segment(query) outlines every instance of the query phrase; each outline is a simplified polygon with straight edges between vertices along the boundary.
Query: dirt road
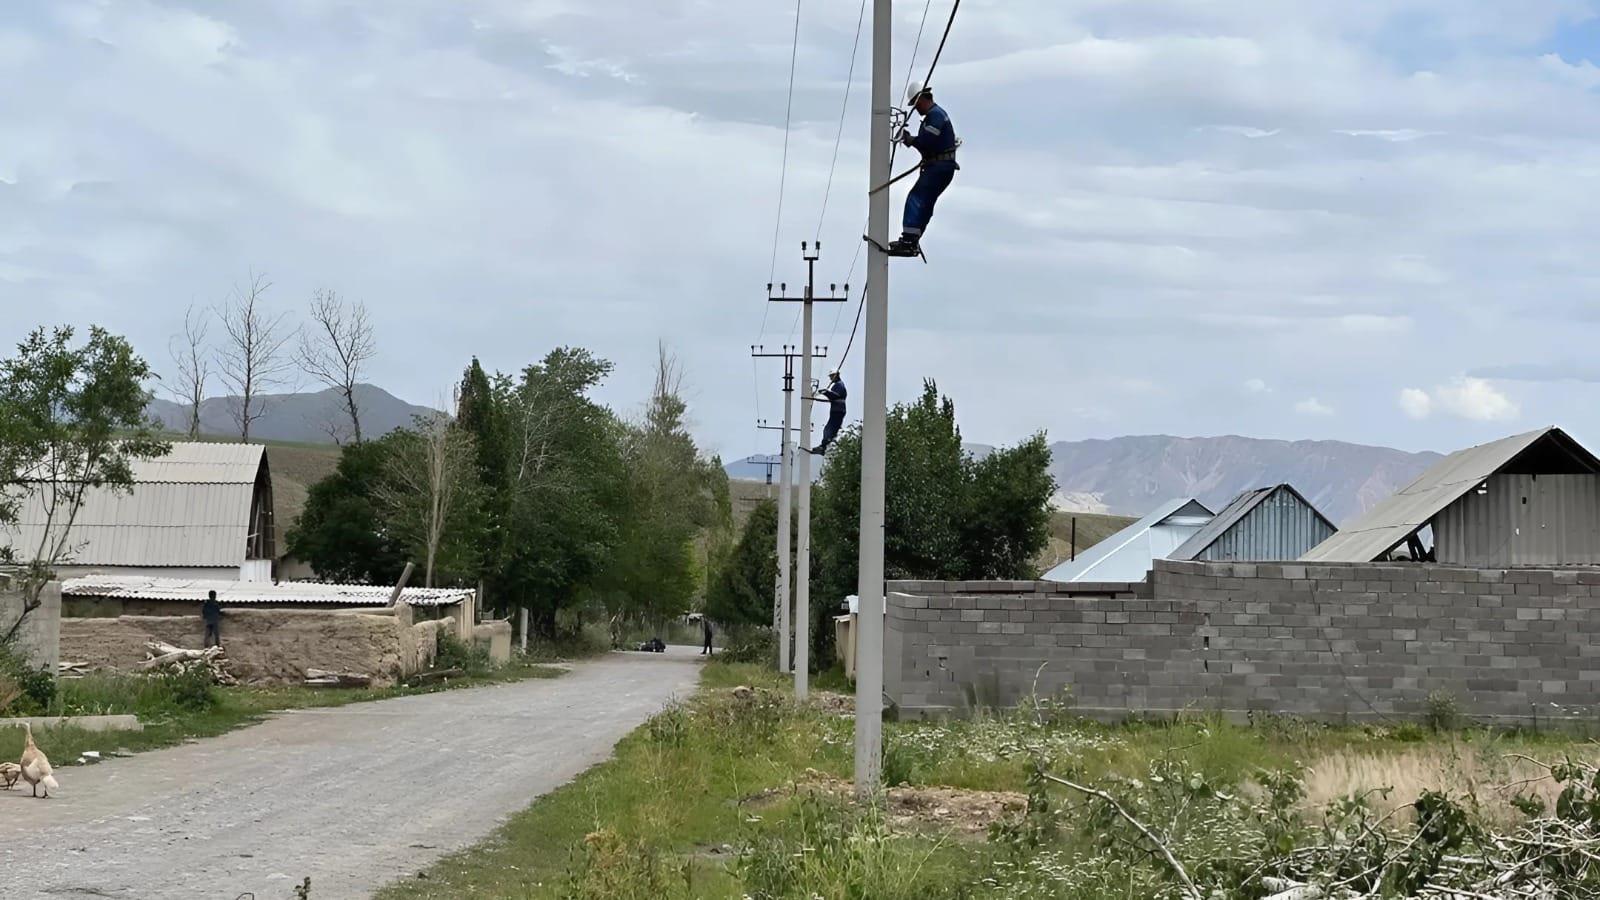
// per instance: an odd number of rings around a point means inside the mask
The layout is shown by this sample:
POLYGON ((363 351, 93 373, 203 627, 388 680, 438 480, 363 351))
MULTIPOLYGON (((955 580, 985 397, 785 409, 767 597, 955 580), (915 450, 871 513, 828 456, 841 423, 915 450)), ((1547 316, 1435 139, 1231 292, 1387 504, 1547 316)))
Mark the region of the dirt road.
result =
POLYGON ((674 648, 666 654, 617 654, 578 664, 565 677, 284 714, 264 724, 186 746, 56 772, 62 788, 50 801, 33 800, 26 788, 0 794, 0 898, 129 898, 133 900, 234 900, 248 891, 258 900, 288 900, 303 877, 311 876, 315 900, 362 897, 391 879, 414 874, 442 855, 483 838, 501 819, 607 757, 615 743, 675 695, 688 695, 698 675, 693 649, 674 648))

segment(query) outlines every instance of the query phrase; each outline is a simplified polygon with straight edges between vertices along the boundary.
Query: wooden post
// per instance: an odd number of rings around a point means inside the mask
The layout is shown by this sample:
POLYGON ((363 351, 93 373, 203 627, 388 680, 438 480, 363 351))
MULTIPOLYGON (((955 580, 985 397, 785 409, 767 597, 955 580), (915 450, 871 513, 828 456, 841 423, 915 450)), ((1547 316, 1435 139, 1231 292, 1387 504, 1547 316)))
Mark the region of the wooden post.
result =
POLYGON ((414 570, 414 566, 412 562, 407 562, 390 596, 390 605, 393 606, 399 602, 403 593, 404 588, 412 575, 414 570))
POLYGON ((1071 517, 1070 557, 1070 561, 1075 561, 1076 555, 1076 541, 1077 521, 1076 516, 1071 517))
POLYGON ((521 651, 526 654, 528 646, 529 616, 529 611, 527 607, 520 608, 520 643, 521 651))

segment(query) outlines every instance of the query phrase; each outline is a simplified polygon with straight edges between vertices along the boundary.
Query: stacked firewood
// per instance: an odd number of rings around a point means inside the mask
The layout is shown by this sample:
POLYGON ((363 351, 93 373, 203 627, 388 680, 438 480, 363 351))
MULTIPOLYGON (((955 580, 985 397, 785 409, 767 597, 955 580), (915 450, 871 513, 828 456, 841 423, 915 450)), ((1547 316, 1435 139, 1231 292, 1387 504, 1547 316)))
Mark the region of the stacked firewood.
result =
POLYGON ((202 670, 208 673, 216 684, 227 685, 237 685, 239 680, 229 671, 229 662, 222 647, 215 646, 199 650, 183 648, 157 640, 151 640, 146 643, 148 658, 138 665, 141 671, 176 674, 202 670))

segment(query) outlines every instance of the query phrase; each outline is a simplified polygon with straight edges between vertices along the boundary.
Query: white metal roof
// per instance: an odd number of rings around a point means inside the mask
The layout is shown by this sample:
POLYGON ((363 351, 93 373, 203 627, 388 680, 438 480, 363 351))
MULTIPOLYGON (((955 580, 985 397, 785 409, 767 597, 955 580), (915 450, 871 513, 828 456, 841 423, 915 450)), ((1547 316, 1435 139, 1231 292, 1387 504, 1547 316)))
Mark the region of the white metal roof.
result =
MULTIPOLYGON (((106 487, 89 489, 68 538, 74 548, 68 563, 75 565, 164 567, 236 567, 245 562, 255 482, 266 457, 264 446, 179 441, 165 457, 135 462, 132 491, 119 491, 106 487)), ((42 540, 47 519, 44 498, 35 490, 22 505, 16 525, 0 530, 0 543, 15 547, 19 556, 30 557, 42 540)))
MULTIPOLYGON (((221 604, 329 604, 387 606, 393 587, 305 582, 257 583, 201 579, 181 579, 132 576, 90 575, 64 580, 62 594, 68 597, 92 597, 133 600, 189 601, 198 603, 206 599, 209 591, 216 591, 221 604)), ((471 589, 406 587, 402 593, 401 601, 413 606, 435 606, 456 604, 470 599, 474 593, 471 589)))
POLYGON ((1194 498, 1178 498, 1166 502, 1142 519, 1091 547, 1072 561, 1065 562, 1045 573, 1043 579, 1060 582, 1094 581, 1099 582, 1141 582, 1150 571, 1153 560, 1166 558, 1213 518, 1212 511, 1194 498))
POLYGON ((1403 542, 1445 508, 1544 439, 1555 441, 1565 451, 1593 466, 1600 466, 1593 456, 1558 428, 1547 427, 1458 451, 1435 464, 1412 483, 1380 503, 1360 518, 1305 554, 1301 560, 1320 562, 1370 562, 1380 558, 1403 542))

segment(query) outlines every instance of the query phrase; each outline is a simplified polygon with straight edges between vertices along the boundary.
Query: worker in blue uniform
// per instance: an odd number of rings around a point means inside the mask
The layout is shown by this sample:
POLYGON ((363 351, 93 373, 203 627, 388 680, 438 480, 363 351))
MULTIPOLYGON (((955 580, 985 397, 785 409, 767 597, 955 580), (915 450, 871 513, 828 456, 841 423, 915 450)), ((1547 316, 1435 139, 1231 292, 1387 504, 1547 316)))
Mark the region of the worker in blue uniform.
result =
POLYGON ((810 448, 808 452, 822 456, 834 442, 847 414, 847 391, 842 381, 840 372, 836 370, 829 373, 829 385, 824 390, 817 392, 816 398, 828 400, 830 410, 828 419, 824 427, 821 443, 815 448, 810 448))
POLYGON ((920 240, 931 218, 938 198, 950 185, 959 166, 956 161, 956 151, 959 143, 947 113, 935 103, 930 89, 913 86, 908 99, 923 118, 918 133, 914 136, 902 128, 900 142, 917 150, 922 156, 919 177, 908 194, 904 208, 902 237, 890 244, 888 250, 891 255, 913 257, 920 254, 920 240))

